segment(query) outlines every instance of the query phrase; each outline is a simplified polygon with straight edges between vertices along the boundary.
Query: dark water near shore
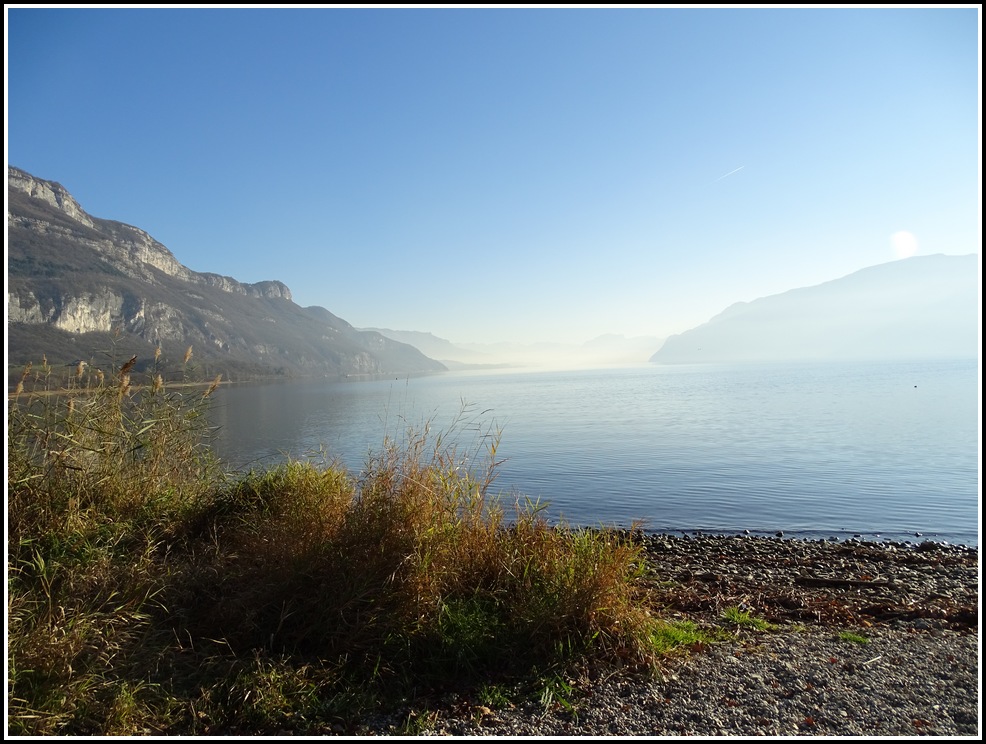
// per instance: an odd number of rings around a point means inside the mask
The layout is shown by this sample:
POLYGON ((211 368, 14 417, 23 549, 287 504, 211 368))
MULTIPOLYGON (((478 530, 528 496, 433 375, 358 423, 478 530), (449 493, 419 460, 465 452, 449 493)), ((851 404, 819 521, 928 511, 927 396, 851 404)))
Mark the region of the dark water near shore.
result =
POLYGON ((566 371, 459 372, 425 377, 353 382, 301 382, 223 387, 211 415, 221 429, 215 449, 232 467, 241 470, 308 455, 320 447, 358 473, 370 452, 379 450, 386 434, 399 440, 409 427, 420 429, 430 420, 433 433, 451 428, 464 402, 470 404, 454 435, 461 453, 481 450, 483 434, 498 425, 502 430, 496 488, 512 501, 516 493, 549 502, 548 516, 578 525, 628 525, 642 519, 644 530, 773 533, 794 537, 861 537, 900 540, 932 539, 979 545, 979 385, 977 360, 896 363, 642 366, 626 368, 566 371))

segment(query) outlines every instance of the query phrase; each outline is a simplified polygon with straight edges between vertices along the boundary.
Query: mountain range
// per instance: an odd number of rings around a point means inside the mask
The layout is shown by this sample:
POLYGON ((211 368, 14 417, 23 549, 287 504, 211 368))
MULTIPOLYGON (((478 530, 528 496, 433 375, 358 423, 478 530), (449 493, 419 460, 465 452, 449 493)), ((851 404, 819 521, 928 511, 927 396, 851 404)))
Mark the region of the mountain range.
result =
POLYGON ((191 346, 193 370, 205 380, 222 373, 227 381, 262 377, 398 375, 444 371, 446 367, 413 347, 371 331, 362 331, 319 306, 301 307, 293 302, 289 288, 277 280, 245 285, 227 276, 192 271, 178 262, 170 250, 137 227, 88 215, 64 187, 8 166, 7 332, 8 374, 30 362, 108 364, 136 356, 138 372, 154 363, 171 378, 189 373, 183 358, 191 346))
POLYGON ((189 371, 182 361, 189 346, 193 349, 193 373, 207 380, 220 373, 228 380, 322 376, 330 378, 433 373, 450 369, 551 364, 586 366, 640 362, 677 363, 953 357, 978 356, 981 270, 978 256, 919 256, 870 267, 833 281, 733 305, 700 326, 668 338, 604 335, 580 345, 548 344, 535 345, 454 343, 425 332, 357 328, 319 306, 301 307, 293 302, 289 288, 277 280, 248 284, 223 275, 195 272, 182 265, 167 248, 137 227, 88 215, 65 188, 9 165, 7 256, 8 286, 7 331, 8 376, 16 376, 27 362, 111 364, 137 356, 137 371, 153 365, 171 379, 185 377, 189 371))

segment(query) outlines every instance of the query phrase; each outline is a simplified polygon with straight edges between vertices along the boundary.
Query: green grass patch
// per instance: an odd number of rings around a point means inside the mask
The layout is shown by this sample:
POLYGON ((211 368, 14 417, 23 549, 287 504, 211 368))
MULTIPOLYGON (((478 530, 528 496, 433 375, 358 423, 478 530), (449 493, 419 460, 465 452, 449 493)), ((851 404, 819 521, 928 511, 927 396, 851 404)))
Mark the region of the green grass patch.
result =
POLYGON ((775 629, 774 625, 760 618, 753 617, 749 611, 746 611, 737 606, 732 606, 725 609, 722 614, 723 621, 739 628, 746 628, 761 631, 766 631, 775 629))
POLYGON ((841 641, 865 645, 870 643, 870 639, 859 634, 849 631, 841 631, 838 636, 841 641))
POLYGON ((501 709, 509 707, 513 705, 514 695, 513 691, 508 687, 504 685, 495 683, 482 683, 476 691, 475 697, 478 704, 495 709, 501 709))
POLYGON ((651 627, 648 642, 657 656, 665 656, 670 654, 704 647, 716 640, 716 635, 701 628, 692 621, 683 620, 672 622, 658 621, 651 627))

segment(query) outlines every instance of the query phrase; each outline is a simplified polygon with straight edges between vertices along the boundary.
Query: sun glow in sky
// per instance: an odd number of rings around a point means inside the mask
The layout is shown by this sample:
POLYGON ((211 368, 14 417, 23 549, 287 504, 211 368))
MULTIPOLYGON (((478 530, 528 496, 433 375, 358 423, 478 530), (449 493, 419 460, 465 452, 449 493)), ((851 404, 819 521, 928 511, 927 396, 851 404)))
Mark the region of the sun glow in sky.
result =
POLYGON ((979 7, 726 9, 718 8, 422 8, 58 9, 6 6, 7 163, 65 186, 90 214, 143 227, 191 270, 229 275, 243 282, 281 279, 300 305, 321 305, 356 326, 425 331, 456 342, 543 341, 580 343, 606 333, 663 337, 701 324, 731 304, 826 281, 912 253, 974 254, 980 245, 979 7))
POLYGON ((918 252, 918 242, 916 236, 905 230, 894 232, 891 238, 895 255, 899 259, 908 258, 914 255, 918 252))

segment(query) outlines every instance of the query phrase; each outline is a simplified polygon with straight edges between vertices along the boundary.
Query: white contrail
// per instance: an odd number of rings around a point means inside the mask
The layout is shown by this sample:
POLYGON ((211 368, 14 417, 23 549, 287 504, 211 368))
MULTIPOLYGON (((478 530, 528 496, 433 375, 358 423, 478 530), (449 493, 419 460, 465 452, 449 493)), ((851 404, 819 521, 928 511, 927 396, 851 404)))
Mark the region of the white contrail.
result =
POLYGON ((743 165, 717 178, 714 182, 720 181, 727 177, 732 175, 746 167, 743 165))

